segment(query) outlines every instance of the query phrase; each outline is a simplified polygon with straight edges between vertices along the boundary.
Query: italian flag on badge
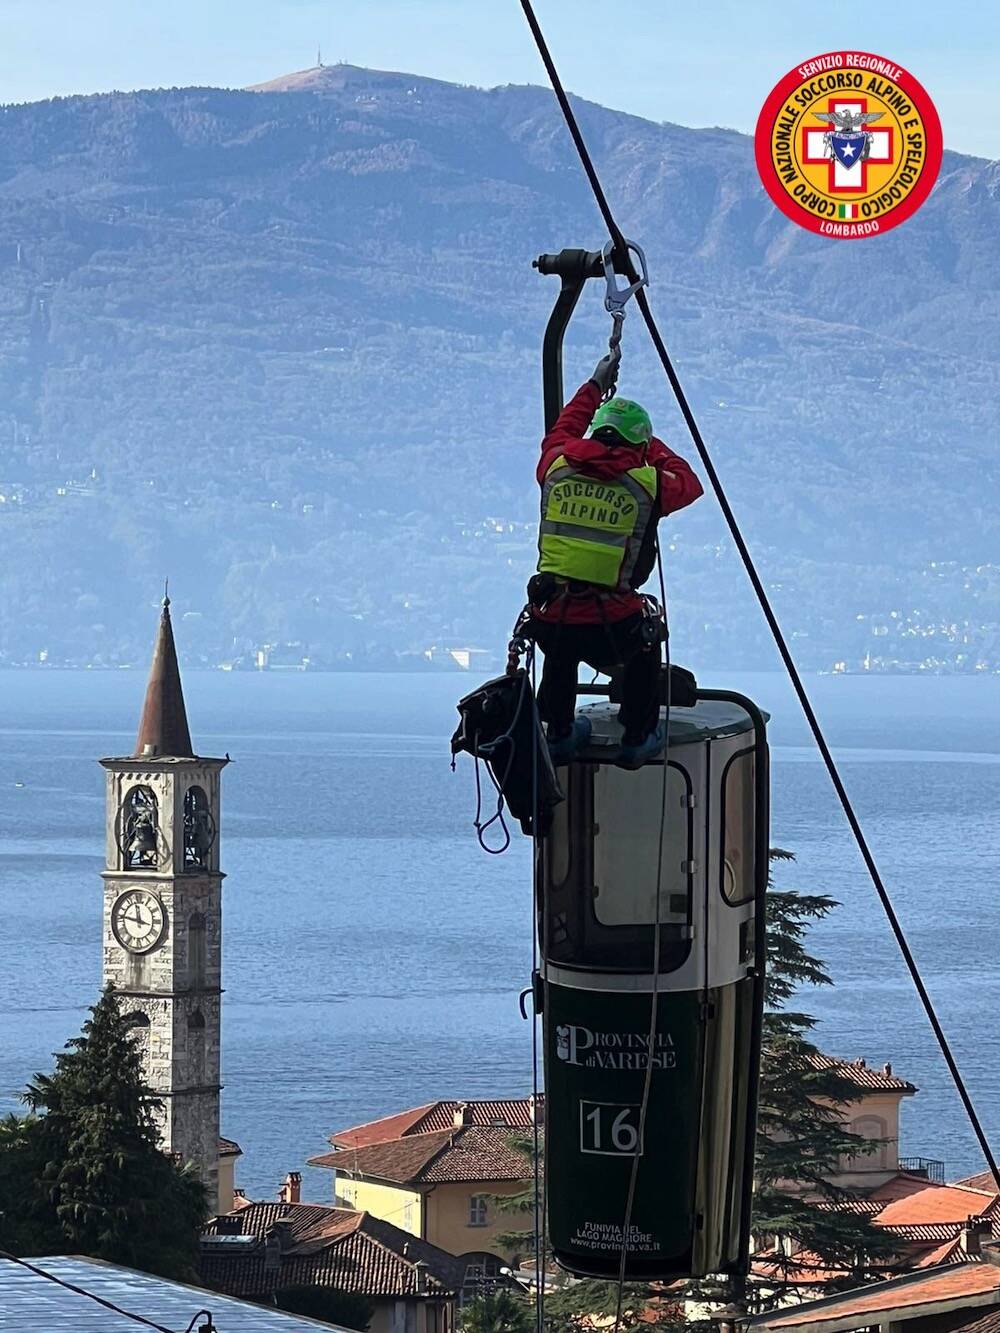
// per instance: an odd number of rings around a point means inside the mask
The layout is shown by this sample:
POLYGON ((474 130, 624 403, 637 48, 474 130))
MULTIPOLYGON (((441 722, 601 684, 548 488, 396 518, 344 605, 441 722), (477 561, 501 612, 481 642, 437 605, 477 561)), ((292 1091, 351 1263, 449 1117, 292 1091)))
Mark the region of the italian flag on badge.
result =
POLYGON ((855 218, 857 213, 856 206, 852 204, 839 204, 837 213, 838 219, 850 220, 855 218))

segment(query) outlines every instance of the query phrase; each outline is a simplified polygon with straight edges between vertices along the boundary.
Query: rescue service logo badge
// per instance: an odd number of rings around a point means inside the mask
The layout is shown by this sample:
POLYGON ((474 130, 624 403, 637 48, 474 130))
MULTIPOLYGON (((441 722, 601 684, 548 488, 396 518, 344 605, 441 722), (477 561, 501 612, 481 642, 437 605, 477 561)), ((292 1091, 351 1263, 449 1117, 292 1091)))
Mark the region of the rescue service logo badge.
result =
POLYGON ((927 92, 911 74, 890 60, 872 53, 835 51, 807 60, 782 78, 768 97, 758 119, 755 138, 756 161, 761 179, 773 202, 785 215, 806 229, 835 238, 857 239, 883 233, 909 218, 927 198, 940 168, 943 144, 939 117, 927 92))

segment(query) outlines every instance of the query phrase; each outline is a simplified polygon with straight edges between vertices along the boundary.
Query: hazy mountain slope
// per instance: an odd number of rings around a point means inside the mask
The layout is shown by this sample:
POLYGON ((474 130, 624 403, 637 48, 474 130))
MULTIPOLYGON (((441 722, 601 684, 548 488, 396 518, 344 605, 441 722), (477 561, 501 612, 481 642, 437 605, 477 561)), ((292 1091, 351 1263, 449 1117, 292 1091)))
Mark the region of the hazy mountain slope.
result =
MULTIPOLYGON (((293 78, 291 91, 189 89, 70 99, 2 109, 0 128, 0 491, 22 501, 0 505, 0 652, 131 656, 145 651, 149 618, 137 615, 169 571, 180 607, 195 611, 181 637, 209 657, 266 637, 304 639, 317 651, 501 637, 514 613, 531 554, 533 516, 531 463, 539 429, 538 342, 555 285, 529 268, 539 250, 602 242, 601 226, 549 94, 536 88, 474 89, 339 66, 293 78)), ((928 561, 983 565, 997 552, 998 228, 998 166, 947 153, 938 189, 916 219, 879 240, 836 244, 787 224, 763 195, 745 135, 653 124, 585 103, 580 114, 624 228, 647 246, 662 326, 740 513, 807 654, 824 663, 857 641, 857 615, 901 606, 939 617, 1000 620, 992 580, 928 576, 928 561)), ((752 658, 763 641, 707 500, 675 522, 674 617, 694 656, 752 658)), ((626 389, 649 400, 662 432, 681 444, 681 429, 635 319, 626 333, 626 389)), ((573 328, 567 373, 582 378, 601 349, 607 323, 595 290, 573 328)))

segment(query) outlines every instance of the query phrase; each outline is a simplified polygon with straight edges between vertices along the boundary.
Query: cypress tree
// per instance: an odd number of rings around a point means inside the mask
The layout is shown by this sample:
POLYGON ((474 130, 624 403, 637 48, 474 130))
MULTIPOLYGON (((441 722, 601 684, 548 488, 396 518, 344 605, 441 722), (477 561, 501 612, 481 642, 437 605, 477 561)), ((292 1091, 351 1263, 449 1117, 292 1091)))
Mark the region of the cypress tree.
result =
POLYGON ((130 1017, 123 1013, 110 986, 93 1007, 80 1035, 70 1040, 57 1058, 54 1073, 36 1075, 23 1096, 33 1114, 6 1127, 5 1134, 15 1156, 0 1177, 0 1190, 30 1170, 36 1183, 21 1199, 0 1197, 0 1207, 7 1216, 21 1216, 20 1244, 61 1253, 80 1253, 175 1278, 197 1279, 198 1238, 207 1214, 208 1201, 204 1186, 192 1172, 179 1168, 159 1147, 155 1115, 161 1108, 144 1082, 140 1054, 134 1042, 130 1017))

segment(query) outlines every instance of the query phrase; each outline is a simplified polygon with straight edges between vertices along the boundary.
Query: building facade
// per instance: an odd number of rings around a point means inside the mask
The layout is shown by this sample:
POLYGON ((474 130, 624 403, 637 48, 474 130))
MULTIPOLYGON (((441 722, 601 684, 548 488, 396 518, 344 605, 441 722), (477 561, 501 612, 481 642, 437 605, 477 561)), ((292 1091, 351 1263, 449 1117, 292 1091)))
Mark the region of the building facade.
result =
POLYGON ((541 1117, 541 1099, 523 1098, 483 1101, 439 1101, 330 1135, 333 1152, 310 1159, 310 1164, 334 1171, 333 1191, 336 1202, 379 1216, 461 1259, 465 1296, 500 1277, 502 1269, 533 1248, 529 1234, 520 1248, 501 1243, 504 1233, 531 1232, 532 1220, 530 1212, 504 1211, 498 1199, 524 1195, 534 1180, 529 1144, 536 1117, 541 1117))
POLYGON ((292 1172, 282 1189, 279 1203, 241 1201, 232 1213, 212 1220, 202 1238, 200 1272, 205 1282, 218 1290, 285 1308, 297 1308, 336 1321, 342 1298, 359 1298, 370 1308, 369 1333, 452 1333, 456 1326, 455 1307, 463 1276, 462 1264, 451 1255, 366 1212, 298 1202, 299 1176, 292 1172))

